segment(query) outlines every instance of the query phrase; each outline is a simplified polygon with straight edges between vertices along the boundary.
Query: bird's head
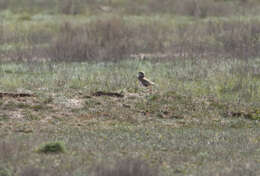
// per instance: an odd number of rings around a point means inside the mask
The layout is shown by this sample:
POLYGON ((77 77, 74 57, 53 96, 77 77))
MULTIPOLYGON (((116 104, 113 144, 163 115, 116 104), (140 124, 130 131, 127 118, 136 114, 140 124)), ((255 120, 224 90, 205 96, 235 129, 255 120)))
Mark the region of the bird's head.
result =
POLYGON ((138 72, 138 77, 140 78, 144 78, 144 72, 140 71, 142 72, 138 72))

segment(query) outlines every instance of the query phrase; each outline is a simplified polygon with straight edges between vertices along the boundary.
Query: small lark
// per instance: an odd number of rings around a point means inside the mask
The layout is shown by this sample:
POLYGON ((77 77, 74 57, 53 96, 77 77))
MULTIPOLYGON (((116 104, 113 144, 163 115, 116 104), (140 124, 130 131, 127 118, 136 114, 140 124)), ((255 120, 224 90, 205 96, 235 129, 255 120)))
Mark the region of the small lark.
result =
POLYGON ((154 83, 145 77, 144 72, 139 72, 138 75, 138 79, 142 84, 143 86, 148 87, 156 84, 154 83))

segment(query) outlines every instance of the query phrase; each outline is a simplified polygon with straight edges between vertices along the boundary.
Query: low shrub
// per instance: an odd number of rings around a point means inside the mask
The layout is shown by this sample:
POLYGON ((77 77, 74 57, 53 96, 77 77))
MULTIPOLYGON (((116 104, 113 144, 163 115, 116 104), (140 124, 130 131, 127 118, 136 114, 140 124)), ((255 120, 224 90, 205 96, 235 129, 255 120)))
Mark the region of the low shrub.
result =
POLYGON ((65 152, 65 148, 64 143, 60 142, 49 142, 45 144, 44 144, 41 146, 40 147, 37 151, 41 153, 49 154, 50 153, 55 154, 59 153, 63 153, 65 152))

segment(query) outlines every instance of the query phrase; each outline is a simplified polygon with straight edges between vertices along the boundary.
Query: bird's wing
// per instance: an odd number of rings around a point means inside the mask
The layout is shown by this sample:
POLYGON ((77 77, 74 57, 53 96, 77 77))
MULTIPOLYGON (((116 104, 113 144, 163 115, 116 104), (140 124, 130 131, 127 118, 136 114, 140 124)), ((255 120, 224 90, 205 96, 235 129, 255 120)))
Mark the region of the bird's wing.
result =
POLYGON ((155 85, 155 83, 146 78, 142 79, 148 84, 153 85, 155 85))

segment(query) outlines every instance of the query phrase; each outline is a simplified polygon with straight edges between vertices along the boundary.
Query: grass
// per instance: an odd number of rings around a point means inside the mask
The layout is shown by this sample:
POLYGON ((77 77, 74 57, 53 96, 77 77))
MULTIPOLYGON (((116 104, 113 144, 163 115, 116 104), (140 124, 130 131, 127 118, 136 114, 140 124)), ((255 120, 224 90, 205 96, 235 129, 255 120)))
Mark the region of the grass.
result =
POLYGON ((26 97, 10 96, 15 94, 4 94, 0 99, 0 176, 38 176, 42 175, 59 176, 69 175, 76 176, 90 175, 95 176, 133 176, 175 176, 188 175, 201 176, 222 175, 226 176, 241 175, 260 175, 260 123, 260 71, 259 4, 256 0, 240 1, 216 1, 200 0, 196 1, 182 0, 157 2, 152 0, 146 2, 113 0, 101 2, 84 0, 48 1, 36 2, 29 0, 2 0, 0 6, 0 92, 23 93, 34 94, 26 97), (151 90, 142 87, 136 78, 139 71, 144 71, 148 78, 158 85, 151 90), (125 97, 94 96, 99 91, 122 93, 125 97))
POLYGON ((247 59, 259 57, 259 16, 248 16, 216 17, 198 18, 187 16, 179 16, 163 14, 143 15, 119 15, 112 13, 87 16, 81 15, 76 16, 56 14, 41 18, 41 14, 33 15, 27 20, 20 20, 24 18, 10 12, 2 17, 4 23, 0 23, 0 50, 2 54, 2 60, 38 60, 81 61, 120 60, 129 57, 134 54, 144 53, 151 54, 168 54, 170 59, 178 57, 189 58, 205 58, 209 57, 224 58, 231 58, 247 59))
POLYGON ((258 72, 254 68, 259 67, 259 59, 255 59, 248 62, 241 60, 200 60, 195 63, 191 60, 178 60, 161 62, 128 60, 115 63, 79 63, 33 62, 29 64, 8 62, 3 62, 0 68, 1 74, 1 90, 8 92, 32 92, 37 96, 15 98, 3 97, 1 101, 1 134, 0 157, 3 165, 11 171, 14 176, 22 172, 39 171, 48 171, 52 176, 58 173, 54 170, 59 170, 58 174, 83 175, 91 170, 99 163, 111 163, 111 165, 100 164, 106 173, 114 172, 108 169, 119 160, 129 157, 146 161, 151 168, 158 167, 161 175, 207 175, 224 174, 228 175, 241 174, 259 174, 259 124, 260 80, 257 76, 258 72), (46 156, 37 154, 34 149, 46 141, 63 141, 67 149, 65 154, 54 156, 46 156), (150 93, 137 82, 136 74, 139 70, 143 70, 149 78, 159 85, 150 93), (126 98, 102 97, 93 97, 92 93, 99 90, 106 91, 122 92, 126 98), (8 165, 3 164, 8 161, 8 165))
MULTIPOLYGON (((158 84, 158 93, 164 93, 173 90, 183 95, 194 96, 212 96, 218 99, 228 101, 240 101, 241 103, 256 102, 259 100, 259 87, 260 81, 258 77, 259 74, 257 68, 259 64, 259 59, 255 59, 248 62, 241 60, 218 60, 218 61, 202 60, 195 63, 191 60, 179 60, 157 63, 153 63, 149 61, 134 61, 128 60, 117 63, 100 63, 96 64, 92 63, 39 63, 35 62, 28 65, 21 63, 3 63, 0 69, 2 73, 1 82, 1 89, 7 91, 11 90, 44 93, 48 90, 49 93, 70 94, 79 90, 89 94, 94 91, 100 90, 113 91, 126 91, 132 93, 139 92, 143 90, 139 85, 136 78, 136 73, 141 69, 158 84)), ((53 101, 51 96, 42 99, 43 102, 53 101)))

